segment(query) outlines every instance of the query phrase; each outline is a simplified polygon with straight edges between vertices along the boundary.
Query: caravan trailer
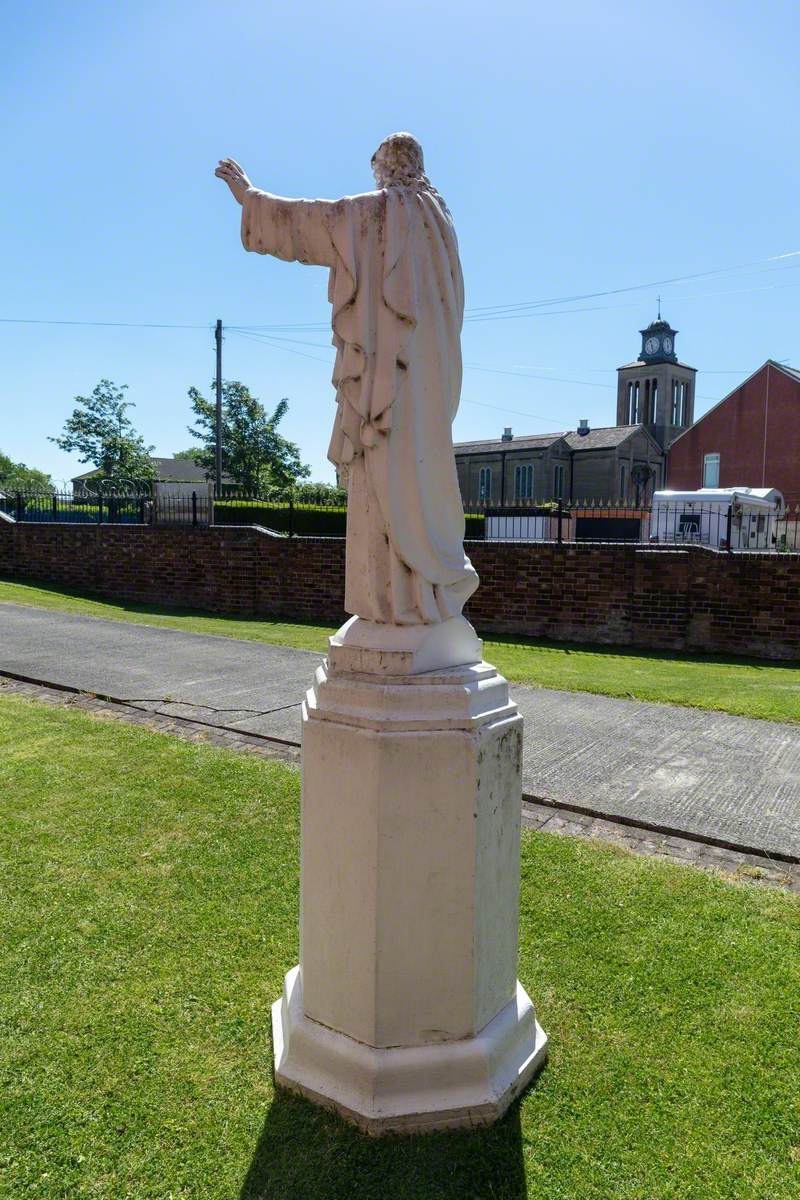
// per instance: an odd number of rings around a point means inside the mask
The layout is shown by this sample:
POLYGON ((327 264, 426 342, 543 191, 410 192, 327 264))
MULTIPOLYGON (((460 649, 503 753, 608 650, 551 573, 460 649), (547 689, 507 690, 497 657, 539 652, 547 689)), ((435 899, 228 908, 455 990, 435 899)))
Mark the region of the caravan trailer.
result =
POLYGON ((784 497, 777 489, 741 487, 704 488, 693 491, 656 491, 653 496, 650 529, 650 541, 659 543, 698 544, 734 550, 771 550, 776 548, 778 521, 784 511, 784 497))

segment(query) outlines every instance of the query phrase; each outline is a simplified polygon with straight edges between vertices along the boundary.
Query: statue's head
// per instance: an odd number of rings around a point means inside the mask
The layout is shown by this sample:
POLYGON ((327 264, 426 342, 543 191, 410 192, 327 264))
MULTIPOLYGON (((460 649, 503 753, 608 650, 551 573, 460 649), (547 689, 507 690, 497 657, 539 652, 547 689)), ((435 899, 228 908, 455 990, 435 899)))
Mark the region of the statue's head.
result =
POLYGON ((397 132, 384 139, 373 155, 371 161, 377 187, 384 188, 392 185, 399 186, 412 186, 416 183, 427 182, 424 172, 424 163, 422 147, 409 132, 397 132))

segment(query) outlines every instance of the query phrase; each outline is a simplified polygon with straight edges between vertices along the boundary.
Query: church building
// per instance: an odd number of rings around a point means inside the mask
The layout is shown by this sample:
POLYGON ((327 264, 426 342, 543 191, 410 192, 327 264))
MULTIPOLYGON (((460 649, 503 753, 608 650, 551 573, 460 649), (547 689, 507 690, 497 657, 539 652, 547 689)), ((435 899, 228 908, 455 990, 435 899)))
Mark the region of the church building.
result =
POLYGON ((675 349, 677 332, 658 313, 658 319, 640 332, 642 343, 638 358, 618 369, 616 425, 590 429, 588 421, 581 421, 576 431, 516 437, 508 427, 500 438, 455 444, 455 456, 464 507, 505 507, 550 501, 612 503, 636 506, 649 504, 653 491, 664 486, 666 474, 666 452, 673 441, 693 425, 696 369, 679 362, 675 349))

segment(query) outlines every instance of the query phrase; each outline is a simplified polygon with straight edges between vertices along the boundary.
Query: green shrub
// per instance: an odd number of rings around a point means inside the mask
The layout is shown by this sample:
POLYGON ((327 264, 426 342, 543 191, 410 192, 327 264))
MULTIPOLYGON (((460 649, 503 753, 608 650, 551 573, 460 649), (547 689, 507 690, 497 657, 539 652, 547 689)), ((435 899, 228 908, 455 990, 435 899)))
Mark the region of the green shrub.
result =
POLYGON ((345 537, 346 529, 346 508, 323 505, 298 504, 291 506, 286 502, 223 500, 214 502, 214 522, 219 525, 261 525, 277 532, 305 536, 345 537))
MULTIPOLYGON (((292 507, 288 502, 228 499, 215 501, 214 518, 216 525, 260 525, 280 533, 291 533, 298 536, 344 537, 346 533, 346 507, 340 506, 305 504, 296 504, 292 507)), ((484 538, 485 520, 483 514, 466 514, 466 540, 480 540, 484 538)))

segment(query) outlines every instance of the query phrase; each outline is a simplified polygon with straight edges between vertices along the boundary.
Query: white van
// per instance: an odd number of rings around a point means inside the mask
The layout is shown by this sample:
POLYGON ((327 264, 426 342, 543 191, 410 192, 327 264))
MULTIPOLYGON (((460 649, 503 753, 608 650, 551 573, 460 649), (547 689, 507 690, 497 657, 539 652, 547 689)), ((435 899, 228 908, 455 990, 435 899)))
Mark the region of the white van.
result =
POLYGON ((729 538, 731 550, 770 550, 776 547, 777 523, 783 514, 785 506, 783 495, 777 489, 740 487, 724 488, 704 488, 693 491, 656 491, 653 496, 649 536, 650 542, 688 544, 692 543, 727 548, 729 538))

